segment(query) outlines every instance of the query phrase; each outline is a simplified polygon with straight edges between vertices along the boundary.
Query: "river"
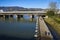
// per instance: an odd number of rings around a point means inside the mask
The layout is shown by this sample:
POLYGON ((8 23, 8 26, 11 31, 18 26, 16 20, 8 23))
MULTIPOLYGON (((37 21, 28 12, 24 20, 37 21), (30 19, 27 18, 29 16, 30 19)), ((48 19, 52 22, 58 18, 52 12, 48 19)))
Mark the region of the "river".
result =
POLYGON ((35 36, 34 38, 35 33, 36 21, 35 17, 34 19, 29 19, 25 17, 23 18, 18 19, 12 18, 0 18, 0 40, 36 40, 35 36))

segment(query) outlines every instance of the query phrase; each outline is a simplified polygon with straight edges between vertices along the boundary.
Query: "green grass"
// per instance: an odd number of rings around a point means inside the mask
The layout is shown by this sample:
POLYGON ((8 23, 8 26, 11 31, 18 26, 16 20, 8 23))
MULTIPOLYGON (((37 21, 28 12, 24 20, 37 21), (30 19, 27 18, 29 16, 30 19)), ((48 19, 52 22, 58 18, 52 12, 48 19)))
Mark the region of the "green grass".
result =
POLYGON ((53 17, 54 20, 58 23, 60 23, 60 18, 56 17, 53 17))
POLYGON ((60 21, 60 18, 52 17, 48 17, 50 18, 46 18, 45 21, 51 25, 53 29, 55 29, 58 34, 60 35, 60 22, 56 22, 59 21, 60 21))

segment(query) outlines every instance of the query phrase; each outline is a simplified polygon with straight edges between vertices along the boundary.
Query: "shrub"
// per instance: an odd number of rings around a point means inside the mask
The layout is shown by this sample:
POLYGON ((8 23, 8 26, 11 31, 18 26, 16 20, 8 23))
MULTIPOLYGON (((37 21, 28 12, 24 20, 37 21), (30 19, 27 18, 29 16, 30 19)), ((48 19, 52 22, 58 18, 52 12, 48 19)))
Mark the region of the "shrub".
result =
POLYGON ((54 11, 47 11, 47 15, 50 16, 54 16, 55 12, 54 14, 54 11))

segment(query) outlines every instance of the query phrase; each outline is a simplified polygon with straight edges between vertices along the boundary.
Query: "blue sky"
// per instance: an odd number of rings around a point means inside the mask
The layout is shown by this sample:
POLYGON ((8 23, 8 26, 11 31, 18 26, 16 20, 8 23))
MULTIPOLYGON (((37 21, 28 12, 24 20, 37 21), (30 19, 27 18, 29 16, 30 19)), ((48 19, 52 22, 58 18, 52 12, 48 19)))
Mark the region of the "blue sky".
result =
POLYGON ((28 8, 48 8, 48 6, 49 2, 54 1, 52 2, 57 2, 57 3, 59 6, 58 7, 60 8, 60 0, 0 0, 0 6, 18 6, 28 8))

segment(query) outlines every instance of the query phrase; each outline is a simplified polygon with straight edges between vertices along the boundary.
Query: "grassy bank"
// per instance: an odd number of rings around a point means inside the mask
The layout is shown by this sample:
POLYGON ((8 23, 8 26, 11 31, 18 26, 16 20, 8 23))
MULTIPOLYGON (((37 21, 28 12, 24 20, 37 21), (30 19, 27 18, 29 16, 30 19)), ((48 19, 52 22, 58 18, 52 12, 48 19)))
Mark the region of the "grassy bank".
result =
POLYGON ((56 17, 48 17, 50 18, 45 18, 45 21, 51 25, 54 30, 56 30, 56 31, 60 36, 60 18, 56 17))
POLYGON ((56 22, 60 24, 60 18, 59 18, 55 16, 53 16, 53 18, 56 22))

